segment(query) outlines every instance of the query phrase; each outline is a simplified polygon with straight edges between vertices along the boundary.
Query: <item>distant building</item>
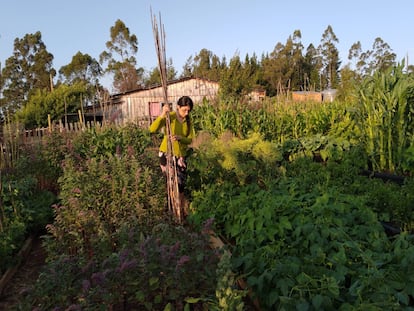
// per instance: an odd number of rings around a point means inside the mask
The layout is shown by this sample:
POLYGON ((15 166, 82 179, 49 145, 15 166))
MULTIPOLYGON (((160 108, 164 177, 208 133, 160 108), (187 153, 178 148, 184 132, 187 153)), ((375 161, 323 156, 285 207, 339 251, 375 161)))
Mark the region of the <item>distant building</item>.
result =
POLYGON ((336 91, 335 89, 328 89, 320 92, 312 91, 296 91, 292 92, 292 101, 297 102, 304 102, 308 101, 321 102, 331 102, 335 99, 336 91))
POLYGON ((322 92, 322 101, 325 102, 333 102, 336 96, 336 89, 327 89, 323 91, 322 92))
POLYGON ((309 101, 322 102, 322 96, 321 92, 309 91, 296 91, 292 92, 292 101, 297 102, 304 102, 309 101))

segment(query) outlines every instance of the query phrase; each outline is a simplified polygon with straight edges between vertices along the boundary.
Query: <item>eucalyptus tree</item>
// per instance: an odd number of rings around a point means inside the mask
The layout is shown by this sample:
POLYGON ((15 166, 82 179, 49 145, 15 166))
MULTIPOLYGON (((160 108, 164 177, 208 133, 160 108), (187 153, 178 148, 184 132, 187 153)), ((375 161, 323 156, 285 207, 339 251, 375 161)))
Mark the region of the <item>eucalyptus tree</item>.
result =
POLYGON ((362 51, 361 41, 358 41, 353 44, 349 50, 348 55, 348 60, 351 60, 350 68, 351 66, 355 68, 356 77, 360 80, 365 76, 365 69, 363 69, 367 67, 367 60, 369 57, 370 52, 369 51, 365 52, 362 51))
POLYGON ((103 74, 103 70, 98 61, 90 56, 90 55, 77 52, 72 58, 71 62, 59 69, 59 77, 64 84, 73 85, 79 83, 84 84, 86 91, 83 95, 81 101, 83 106, 97 104, 101 101, 100 94, 108 91, 104 89, 105 88, 99 84, 99 79, 103 74))
POLYGON ((360 41, 358 41, 352 45, 349 51, 348 58, 351 61, 355 64, 355 69, 359 77, 364 78, 364 77, 373 75, 376 70, 384 71, 393 66, 396 65, 396 54, 392 52, 391 47, 378 36, 374 41, 372 45, 372 49, 370 50, 363 51, 360 41))
POLYGON ((328 25, 324 32, 319 46, 318 47, 319 53, 321 57, 322 66, 320 74, 321 74, 322 88, 328 87, 329 88, 337 88, 339 81, 339 68, 341 63, 339 59, 339 52, 336 46, 339 41, 334 32, 332 26, 328 25))
POLYGON ((220 88, 219 92, 222 99, 232 99, 239 100, 253 91, 254 88, 258 87, 259 82, 260 66, 256 54, 250 57, 247 53, 243 62, 242 62, 239 55, 236 55, 231 58, 228 68, 222 70, 221 76, 219 81, 220 83, 220 88))
POLYGON ((136 69, 137 61, 135 57, 138 51, 138 40, 136 35, 130 33, 129 29, 119 18, 110 29, 110 41, 105 42, 107 49, 100 54, 99 61, 102 66, 106 63, 105 73, 113 74, 113 85, 116 91, 121 92, 137 89, 143 86, 143 69, 136 69))
POLYGON ((248 54, 246 54, 244 64, 244 76, 247 83, 246 88, 247 86, 247 91, 250 92, 255 88, 262 88, 260 84, 262 76, 261 65, 258 59, 256 54, 254 53, 250 58, 248 54))
POLYGON ((304 76, 304 90, 319 91, 322 89, 321 84, 320 74, 322 66, 322 61, 318 51, 313 44, 309 44, 307 48, 305 53, 303 66, 304 76))
POLYGON ((181 78, 188 77, 192 77, 193 75, 193 70, 192 66, 193 62, 193 56, 189 56, 183 66, 181 75, 180 76, 181 78))
POLYGON ((219 94, 222 99, 232 99, 239 100, 245 93, 244 88, 245 90, 245 82, 242 77, 243 71, 243 65, 240 59, 239 55, 236 55, 231 58, 228 68, 224 70, 221 76, 220 83, 219 94))
POLYGON ((341 68, 340 74, 341 78, 341 82, 338 86, 336 96, 337 99, 347 103, 348 105, 352 105, 356 100, 358 96, 358 88, 361 82, 361 80, 356 73, 351 67, 349 63, 341 68))
POLYGON ((290 86, 291 90, 298 90, 303 89, 305 83, 304 76, 305 73, 304 70, 303 45, 301 41, 301 34, 300 30, 295 30, 293 35, 289 36, 286 42, 285 47, 286 60, 287 70, 287 76, 290 81, 290 86))
POLYGON ((284 60, 284 46, 282 43, 278 42, 275 47, 271 53, 264 56, 261 61, 263 69, 263 78, 267 83, 267 93, 271 96, 283 93, 286 87, 286 68, 284 60))
POLYGON ((33 34, 27 34, 22 38, 16 38, 14 41, 14 48, 13 55, 6 60, 5 66, 2 70, 2 95, 1 106, 3 113, 9 115, 10 117, 28 101, 31 95, 39 90, 44 91, 51 91, 53 87, 52 79, 57 74, 53 67, 53 55, 47 51, 46 46, 42 40, 41 34, 39 31, 33 34))
POLYGON ((301 33, 299 30, 295 30, 293 34, 288 37, 285 44, 278 42, 272 52, 268 55, 262 58, 263 74, 263 79, 268 81, 268 85, 270 86, 269 94, 278 94, 285 93, 288 91, 302 89, 305 83, 304 76, 305 73, 303 51, 303 46, 301 42, 301 33))
POLYGON ((189 58, 184 66, 184 71, 188 77, 188 74, 195 77, 199 77, 215 81, 219 81, 223 70, 226 68, 225 58, 222 60, 210 50, 203 48, 200 52, 193 57, 189 58))
POLYGON ((67 65, 63 66, 59 69, 59 76, 64 83, 71 84, 82 81, 92 85, 98 84, 99 80, 103 73, 103 71, 98 61, 90 56, 90 55, 77 52, 72 58, 71 62, 67 65))

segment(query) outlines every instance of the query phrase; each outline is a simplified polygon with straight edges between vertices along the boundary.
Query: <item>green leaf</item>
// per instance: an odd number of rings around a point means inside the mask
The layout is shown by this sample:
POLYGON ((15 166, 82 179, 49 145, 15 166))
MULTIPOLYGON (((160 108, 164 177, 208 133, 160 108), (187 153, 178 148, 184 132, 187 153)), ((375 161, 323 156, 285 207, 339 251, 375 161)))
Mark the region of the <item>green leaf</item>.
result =
POLYGON ((398 292, 397 295, 398 301, 407 306, 409 305, 409 304, 410 299, 407 293, 403 292, 398 292))
POLYGON ((140 302, 146 301, 145 300, 145 293, 144 295, 143 291, 140 290, 135 293, 135 298, 140 302))
POLYGON ((159 278, 157 277, 151 277, 149 280, 149 285, 151 290, 157 289, 159 286, 159 278))
POLYGON ((162 301, 162 296, 163 295, 159 294, 154 297, 154 301, 156 304, 160 304, 162 301))
POLYGON ((291 222, 290 222, 288 217, 286 216, 282 216, 279 221, 280 228, 282 229, 286 229, 291 230, 292 228, 291 222))
POLYGON ((308 311, 310 307, 308 302, 306 301, 301 301, 296 304, 296 310, 301 311, 308 311))
POLYGON ((327 280, 328 282, 328 290, 332 295, 333 293, 334 297, 338 297, 340 292, 339 287, 336 281, 333 277, 329 277, 327 280))
POLYGON ((312 304, 315 309, 316 310, 320 310, 323 302, 324 301, 324 297, 321 295, 317 295, 312 298, 312 304))
POLYGON ((199 303, 197 302, 202 301, 202 298, 188 297, 186 297, 184 301, 188 303, 192 304, 199 303))

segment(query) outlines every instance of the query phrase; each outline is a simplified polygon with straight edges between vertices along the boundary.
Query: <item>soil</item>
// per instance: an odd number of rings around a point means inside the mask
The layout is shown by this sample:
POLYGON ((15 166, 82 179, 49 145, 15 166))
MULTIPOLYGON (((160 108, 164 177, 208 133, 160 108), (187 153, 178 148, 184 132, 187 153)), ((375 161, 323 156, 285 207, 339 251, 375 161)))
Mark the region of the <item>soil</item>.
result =
POLYGON ((39 275, 41 268, 45 265, 46 253, 42 245, 40 237, 34 238, 32 246, 28 254, 19 268, 6 285, 0 298, 0 310, 10 310, 18 305, 18 303, 30 287, 33 286, 39 275))

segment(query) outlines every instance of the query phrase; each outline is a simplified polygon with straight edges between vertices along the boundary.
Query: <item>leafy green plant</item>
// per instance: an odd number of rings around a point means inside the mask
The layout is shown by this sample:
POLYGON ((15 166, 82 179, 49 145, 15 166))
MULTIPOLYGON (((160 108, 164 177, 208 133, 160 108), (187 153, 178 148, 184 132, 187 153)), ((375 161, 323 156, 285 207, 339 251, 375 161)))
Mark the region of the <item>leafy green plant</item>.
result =
POLYGON ((25 239, 31 234, 35 234, 42 231, 51 219, 52 213, 51 206, 56 198, 52 193, 45 191, 38 191, 36 187, 36 179, 29 175, 22 179, 18 178, 14 175, 8 175, 0 179, 0 235, 1 239, 0 248, 0 271, 4 271, 16 263, 15 256, 23 245, 25 239))
POLYGON ((245 305, 243 300, 247 294, 247 290, 242 290, 237 288, 237 275, 232 271, 231 256, 230 251, 224 250, 221 256, 220 261, 217 268, 218 282, 216 289, 216 295, 217 303, 212 303, 210 306, 210 310, 231 310, 240 311, 245 310, 245 305))
POLYGON ((109 156, 102 160, 94 158, 88 160, 83 164, 67 159, 65 166, 64 174, 60 180, 60 204, 55 207, 55 222, 47 227, 49 231, 55 239, 55 250, 56 254, 64 253, 71 254, 75 252, 79 255, 89 256, 93 253, 98 252, 103 256, 108 252, 117 248, 117 234, 120 224, 127 225, 140 224, 149 228, 153 226, 154 221, 163 217, 163 203, 166 197, 159 194, 163 189, 162 182, 155 171, 147 168, 142 168, 138 160, 132 156, 123 158, 115 156, 109 156))
MULTIPOLYGON (((410 306, 411 290, 407 289, 412 279, 400 272, 394 263, 404 257, 404 270, 411 264, 414 247, 410 238, 399 237, 399 242, 389 241, 379 220, 384 220, 385 215, 401 219, 398 212, 412 214, 404 206, 410 206, 410 187, 386 183, 381 180, 372 180, 360 174, 365 163, 363 150, 358 146, 343 150, 339 157, 330 156, 323 164, 314 162, 312 157, 299 157, 291 162, 280 162, 278 179, 267 179, 266 187, 254 182, 241 183, 230 174, 222 174, 220 178, 192 192, 191 219, 196 225, 214 217, 216 233, 221 235, 232 247, 234 270, 247 277, 247 283, 260 302, 261 307, 267 311, 278 308, 291 309, 323 310, 358 308, 377 308, 398 309, 410 306), (392 204, 398 196, 401 204, 392 204), (392 275, 395 282, 388 282, 392 275)), ((242 156, 233 159, 234 166, 243 167, 251 158, 242 156)), ((257 181, 262 177, 260 162, 256 162, 257 181)), ((226 150, 222 148, 214 148, 219 159, 226 150)), ((237 146, 238 142, 230 140, 225 148, 232 151, 232 142, 237 146)), ((212 162, 216 165, 227 170, 230 166, 223 166, 221 162, 212 162)), ((209 153, 214 154, 214 149, 210 145, 209 153)))

